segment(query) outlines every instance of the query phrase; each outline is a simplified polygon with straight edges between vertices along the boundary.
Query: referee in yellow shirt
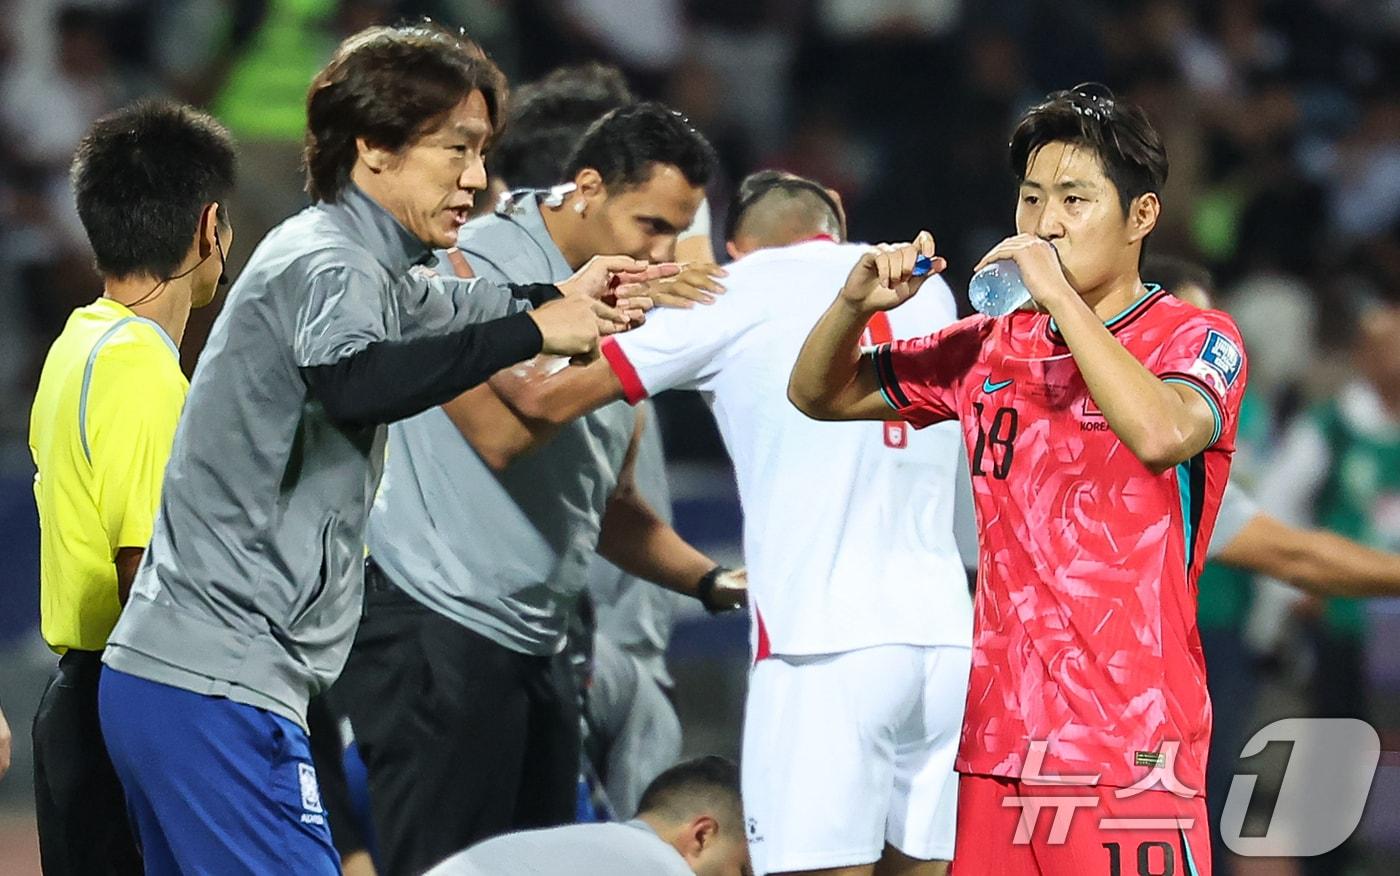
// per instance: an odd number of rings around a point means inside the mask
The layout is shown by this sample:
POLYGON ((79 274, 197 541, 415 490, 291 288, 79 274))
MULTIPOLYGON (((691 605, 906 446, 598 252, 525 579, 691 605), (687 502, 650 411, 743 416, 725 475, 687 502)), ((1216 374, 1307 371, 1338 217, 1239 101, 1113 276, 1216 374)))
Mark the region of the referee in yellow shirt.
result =
POLYGON ((97 121, 80 144, 70 170, 77 208, 104 281, 103 297, 74 311, 47 354, 31 412, 29 444, 37 469, 34 486, 41 528, 41 631, 46 643, 62 657, 42 699, 33 726, 36 796, 41 855, 44 874, 141 873, 142 864, 127 819, 121 786, 107 756, 98 722, 97 697, 101 653, 121 610, 151 534, 164 473, 188 386, 180 367, 178 347, 191 310, 213 300, 232 235, 221 203, 234 184, 235 155, 228 132, 210 117, 178 103, 141 102, 97 121))

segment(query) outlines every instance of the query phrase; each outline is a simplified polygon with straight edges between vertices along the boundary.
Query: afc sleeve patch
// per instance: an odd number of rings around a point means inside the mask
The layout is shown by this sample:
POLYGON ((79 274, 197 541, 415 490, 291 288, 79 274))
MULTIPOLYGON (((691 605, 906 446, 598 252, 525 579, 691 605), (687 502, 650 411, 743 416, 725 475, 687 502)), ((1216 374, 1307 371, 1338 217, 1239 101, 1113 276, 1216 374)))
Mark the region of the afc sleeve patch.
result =
POLYGON ((1233 385, 1243 366, 1243 357, 1238 347, 1229 337, 1213 329, 1208 332, 1202 349, 1189 371, 1194 374, 1208 379, 1208 375, 1216 379, 1208 381, 1223 394, 1225 388, 1233 385), (1220 386, 1223 381, 1224 387, 1220 386))

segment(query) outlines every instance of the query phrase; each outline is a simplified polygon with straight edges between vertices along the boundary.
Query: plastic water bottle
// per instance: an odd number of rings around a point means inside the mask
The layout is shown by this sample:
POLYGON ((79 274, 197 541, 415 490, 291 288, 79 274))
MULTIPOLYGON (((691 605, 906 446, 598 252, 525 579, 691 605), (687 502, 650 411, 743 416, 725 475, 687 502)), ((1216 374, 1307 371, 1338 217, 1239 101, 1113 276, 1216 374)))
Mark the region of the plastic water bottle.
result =
POLYGON ((1023 281, 1018 267, 1014 261, 1007 259, 991 263, 975 274, 969 285, 969 299, 973 307, 982 314, 993 317, 1004 316, 1015 311, 1032 299, 1023 281))

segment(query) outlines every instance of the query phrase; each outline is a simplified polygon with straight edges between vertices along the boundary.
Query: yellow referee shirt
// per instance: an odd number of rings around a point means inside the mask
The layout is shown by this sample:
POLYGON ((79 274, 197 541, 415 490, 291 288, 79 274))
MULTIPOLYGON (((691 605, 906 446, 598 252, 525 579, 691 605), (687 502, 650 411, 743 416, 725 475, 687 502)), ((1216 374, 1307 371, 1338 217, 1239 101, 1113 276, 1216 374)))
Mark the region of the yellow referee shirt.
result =
POLYGON ((189 384, 180 369, 177 347, 160 326, 112 300, 104 298, 74 311, 47 354, 31 413, 29 443, 37 470, 34 487, 41 528, 40 573, 41 634, 54 651, 103 649, 120 613, 115 558, 119 547, 145 548, 150 541, 164 472, 189 384))

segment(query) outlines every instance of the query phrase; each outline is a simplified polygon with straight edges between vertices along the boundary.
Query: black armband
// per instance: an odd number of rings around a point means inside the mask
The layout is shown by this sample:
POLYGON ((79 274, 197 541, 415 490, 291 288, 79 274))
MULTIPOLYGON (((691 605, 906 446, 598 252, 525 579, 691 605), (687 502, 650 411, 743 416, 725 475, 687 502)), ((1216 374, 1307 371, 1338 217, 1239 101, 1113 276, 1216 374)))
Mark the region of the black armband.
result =
POLYGON ((543 283, 535 284, 506 284, 513 297, 528 300, 533 307, 537 308, 550 301, 562 298, 563 294, 556 285, 543 283))
POLYGON ((332 420, 353 425, 383 424, 401 420, 442 404, 481 383, 500 370, 539 354, 544 340, 531 314, 520 314, 468 325, 454 332, 393 341, 379 341, 333 363, 299 369, 313 397, 319 400, 332 420))

